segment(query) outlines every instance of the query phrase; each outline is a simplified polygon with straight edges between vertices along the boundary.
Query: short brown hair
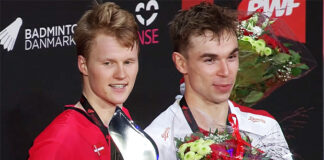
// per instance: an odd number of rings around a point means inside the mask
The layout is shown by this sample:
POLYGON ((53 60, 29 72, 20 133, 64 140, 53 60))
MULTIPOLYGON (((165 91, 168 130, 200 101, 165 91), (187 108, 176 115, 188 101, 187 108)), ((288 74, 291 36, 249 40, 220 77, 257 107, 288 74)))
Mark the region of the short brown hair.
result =
POLYGON ((179 52, 185 56, 187 55, 182 52, 185 52, 189 44, 189 40, 190 36, 197 35, 204 35, 207 30, 213 32, 213 38, 219 38, 222 34, 227 33, 232 33, 236 36, 237 24, 237 15, 235 11, 228 8, 224 8, 207 2, 203 2, 193 7, 188 10, 179 11, 172 21, 169 23, 170 31, 170 35, 173 41, 174 47, 174 52, 179 52))
POLYGON ((139 46, 139 39, 137 31, 138 31, 138 26, 132 14, 127 11, 122 9, 114 3, 110 2, 107 2, 102 4, 94 6, 92 10, 88 10, 81 18, 78 23, 74 35, 74 39, 76 43, 77 54, 88 58, 93 40, 99 34, 104 34, 116 37, 117 40, 122 46, 131 48, 135 45, 139 46))

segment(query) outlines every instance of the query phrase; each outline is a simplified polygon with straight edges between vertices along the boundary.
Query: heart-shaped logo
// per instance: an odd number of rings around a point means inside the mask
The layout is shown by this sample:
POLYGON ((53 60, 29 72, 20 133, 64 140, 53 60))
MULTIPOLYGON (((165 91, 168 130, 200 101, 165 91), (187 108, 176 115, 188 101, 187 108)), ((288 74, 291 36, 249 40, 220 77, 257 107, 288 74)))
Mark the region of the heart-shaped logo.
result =
MULTIPOLYGON (((156 0, 149 0, 145 8, 145 4, 142 2, 137 4, 136 9, 135 7, 135 12, 137 13, 141 10, 144 9, 142 10, 150 11, 152 7, 152 5, 155 11, 159 9, 159 8, 158 4, 156 0)), ((141 16, 143 15, 137 14, 136 14, 136 17, 139 22, 143 25, 149 26, 156 18, 158 14, 159 13, 153 13, 145 22, 145 19, 141 16)))

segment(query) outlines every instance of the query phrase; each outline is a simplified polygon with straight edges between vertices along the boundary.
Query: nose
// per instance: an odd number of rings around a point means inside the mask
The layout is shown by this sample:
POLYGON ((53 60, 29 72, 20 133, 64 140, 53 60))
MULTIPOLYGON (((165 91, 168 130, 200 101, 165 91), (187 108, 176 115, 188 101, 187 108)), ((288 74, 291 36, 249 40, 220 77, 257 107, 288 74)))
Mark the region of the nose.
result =
POLYGON ((219 69, 217 73, 217 75, 224 77, 225 77, 229 75, 229 69, 228 62, 226 61, 220 61, 219 65, 219 69))
POLYGON ((123 64, 118 64, 120 65, 117 65, 114 75, 115 78, 118 79, 122 79, 126 78, 126 73, 125 68, 123 64))

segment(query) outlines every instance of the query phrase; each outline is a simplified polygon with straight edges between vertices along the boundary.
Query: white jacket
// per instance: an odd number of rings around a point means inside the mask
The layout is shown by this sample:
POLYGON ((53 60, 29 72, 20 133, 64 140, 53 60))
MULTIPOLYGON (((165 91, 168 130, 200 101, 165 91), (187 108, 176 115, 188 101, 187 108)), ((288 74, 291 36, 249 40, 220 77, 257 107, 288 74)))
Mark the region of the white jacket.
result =
MULTIPOLYGON (((228 101, 231 113, 236 115, 238 120, 239 129, 248 133, 248 135, 252 140, 252 146, 256 147, 266 152, 273 159, 278 160, 288 160, 292 159, 288 146, 280 127, 276 120, 268 113, 265 111, 260 110, 256 110, 246 107, 240 106, 230 101, 228 101)), ((192 131, 190 127, 185 118, 179 103, 179 99, 166 110, 159 115, 144 131, 149 134, 155 142, 159 150, 159 160, 176 160, 176 150, 174 138, 183 138, 187 135, 191 135, 192 131)))

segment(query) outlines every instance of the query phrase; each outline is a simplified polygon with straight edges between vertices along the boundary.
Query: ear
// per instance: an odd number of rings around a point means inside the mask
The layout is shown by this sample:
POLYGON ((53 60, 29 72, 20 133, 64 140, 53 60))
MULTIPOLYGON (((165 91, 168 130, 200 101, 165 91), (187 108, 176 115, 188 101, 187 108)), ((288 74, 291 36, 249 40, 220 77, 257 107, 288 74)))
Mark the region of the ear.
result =
POLYGON ((187 60, 181 53, 177 52, 173 52, 172 57, 172 59, 177 69, 180 73, 185 74, 187 73, 187 60))
POLYGON ((89 75, 88 74, 87 66, 86 59, 84 56, 80 55, 78 57, 78 67, 80 72, 85 76, 89 75))

